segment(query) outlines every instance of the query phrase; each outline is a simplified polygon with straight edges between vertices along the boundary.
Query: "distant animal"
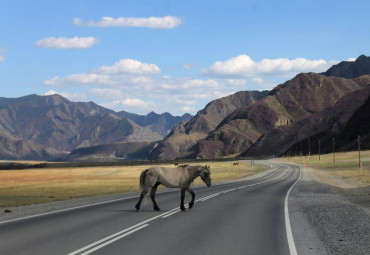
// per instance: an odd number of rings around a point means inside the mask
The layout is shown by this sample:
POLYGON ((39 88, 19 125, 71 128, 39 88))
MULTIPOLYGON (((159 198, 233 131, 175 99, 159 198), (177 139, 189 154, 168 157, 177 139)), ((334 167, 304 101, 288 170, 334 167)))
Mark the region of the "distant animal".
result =
POLYGON ((178 163, 173 164, 176 166, 179 166, 178 163))
POLYGON ((234 162, 233 165, 235 166, 239 166, 239 163, 238 162, 234 162))
POLYGON ((161 211, 157 204, 155 200, 155 194, 158 187, 161 184, 166 187, 171 188, 181 188, 181 197, 180 210, 185 211, 184 201, 185 197, 185 190, 191 194, 192 198, 189 204, 189 210, 193 207, 195 198, 195 194, 190 186, 195 179, 200 176, 203 181, 208 187, 211 186, 210 166, 201 166, 181 165, 181 166, 173 168, 155 166, 145 170, 141 172, 140 179, 140 184, 141 194, 139 200, 135 206, 136 210, 140 212, 140 207, 143 199, 147 194, 150 188, 150 197, 153 203, 154 211, 161 211))

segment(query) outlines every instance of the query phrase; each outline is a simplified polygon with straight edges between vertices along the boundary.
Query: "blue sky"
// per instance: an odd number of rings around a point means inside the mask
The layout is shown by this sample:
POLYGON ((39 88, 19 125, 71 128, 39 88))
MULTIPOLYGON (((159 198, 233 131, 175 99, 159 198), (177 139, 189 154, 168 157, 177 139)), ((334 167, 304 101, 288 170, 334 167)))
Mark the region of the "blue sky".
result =
POLYGON ((302 72, 321 72, 342 60, 352 60, 363 54, 370 56, 370 1, 363 0, 259 1, 238 0, 218 1, 202 1, 110 0, 67 0, 61 1, 39 0, 1 0, 0 5, 0 97, 21 97, 29 94, 48 95, 57 93, 73 101, 92 101, 113 110, 144 114, 154 111, 158 113, 168 112, 174 115, 181 115, 187 112, 194 114, 212 100, 243 90, 259 90, 270 89, 302 72))

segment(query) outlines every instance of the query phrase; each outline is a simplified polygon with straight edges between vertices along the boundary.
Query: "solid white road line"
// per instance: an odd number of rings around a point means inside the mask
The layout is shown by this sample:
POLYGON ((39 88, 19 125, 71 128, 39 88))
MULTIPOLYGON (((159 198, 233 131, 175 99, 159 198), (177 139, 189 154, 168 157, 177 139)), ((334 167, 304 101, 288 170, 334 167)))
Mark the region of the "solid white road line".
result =
POLYGON ((217 196, 221 194, 220 193, 216 193, 202 198, 200 199, 198 200, 200 201, 204 201, 217 196))
POLYGON ((80 254, 81 255, 85 255, 89 254, 93 252, 118 240, 135 232, 139 230, 148 226, 150 225, 148 224, 144 224, 124 234, 114 238, 95 247, 91 249, 80 254))
POLYGON ((163 216, 162 217, 162 218, 166 218, 176 213, 180 212, 180 209, 178 209, 174 211, 163 216))
POLYGON ((291 186, 286 195, 285 200, 284 207, 285 221, 286 231, 290 253, 292 255, 297 255, 297 252, 294 241, 291 227, 289 215, 288 204, 289 195, 294 186, 297 184, 300 179, 301 175, 301 168, 300 171, 299 176, 295 183, 291 186))
MULTIPOLYGON (((128 233, 133 233, 132 230, 133 229, 138 228, 139 230, 141 226, 146 225, 146 226, 150 224, 147 224, 147 223, 156 219, 164 216, 168 214, 172 214, 173 212, 178 210, 178 208, 176 208, 171 210, 156 216, 148 219, 123 230, 111 235, 107 237, 97 241, 82 248, 68 254, 69 255, 75 255, 85 250, 95 246, 106 241, 110 240, 110 239, 127 232, 127 231, 131 231, 128 233)), ((129 234, 123 236, 123 237, 128 235, 129 234)))
MULTIPOLYGON (((156 216, 148 219, 116 233, 95 242, 68 254, 68 255, 85 254, 89 254, 99 249, 116 241, 133 233, 150 225, 147 223, 161 217, 164 218, 168 217, 180 211, 178 207, 171 210, 156 216)), ((43 216, 56 213, 69 211, 82 208, 98 205, 135 198, 136 197, 129 197, 100 202, 86 205, 69 208, 60 210, 28 216, 10 220, 0 222, 0 225, 5 223, 43 216)), ((293 185, 288 192, 285 201, 285 217, 287 232, 288 236, 289 248, 291 247, 291 242, 295 251, 295 247, 291 231, 289 219, 289 215, 287 213, 287 201, 290 191, 294 186, 298 182, 299 178, 293 185), (288 225, 290 232, 290 238, 288 232, 288 225)), ((237 190, 236 188, 213 194, 199 199, 194 202, 204 201, 219 195, 222 193, 225 193, 237 190)), ((244 186, 237 188, 240 189, 245 188, 261 184, 278 179, 287 173, 289 171, 286 171, 277 177, 261 182, 249 185, 244 186)), ((292 253, 292 249, 291 252, 292 255, 298 253, 292 253)))
POLYGON ((113 202, 121 201, 133 198, 135 198, 138 196, 131 196, 133 197, 129 197, 111 200, 100 202, 90 204, 79 206, 63 209, 49 212, 32 215, 18 218, 10 220, 0 221, 0 225, 3 224, 11 222, 19 221, 21 220, 33 218, 48 215, 63 212, 89 207, 97 205, 105 204, 113 202))
MULTIPOLYGON (((75 255, 88 249, 95 246, 105 242, 115 237, 125 233, 125 236, 138 230, 141 229, 142 226, 147 226, 150 224, 138 224, 123 230, 114 234, 97 241, 91 244, 81 248, 73 252, 68 254, 69 255, 75 255)), ((124 237, 123 235, 121 238, 124 237)))
MULTIPOLYGON (((131 234, 149 225, 148 223, 158 218, 166 218, 181 211, 178 207, 177 207, 173 209, 144 221, 141 222, 114 234, 88 245, 75 251, 67 255, 88 254, 101 248, 122 238, 131 234), (93 248, 89 250, 89 248, 93 248)), ((286 171, 277 177, 255 184, 248 185, 241 187, 241 188, 245 188, 275 180, 285 175, 287 171, 286 171)), ((218 192, 199 199, 194 202, 204 201, 211 198, 215 197, 219 195, 224 192, 218 192)), ((226 192, 234 191, 240 188, 233 188, 235 189, 226 190, 226 192)), ((185 205, 186 209, 189 205, 185 205)))

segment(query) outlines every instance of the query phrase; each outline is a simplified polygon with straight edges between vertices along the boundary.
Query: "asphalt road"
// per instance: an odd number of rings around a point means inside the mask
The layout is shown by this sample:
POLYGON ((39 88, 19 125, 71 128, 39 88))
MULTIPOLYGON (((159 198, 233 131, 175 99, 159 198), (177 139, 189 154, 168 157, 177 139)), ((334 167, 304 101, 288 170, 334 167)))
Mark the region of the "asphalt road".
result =
MULTIPOLYGON (((295 254, 296 250, 294 240, 290 231, 287 194, 299 178, 300 172, 298 167, 280 164, 273 172, 260 178, 238 182, 199 188, 194 189, 196 196, 196 201, 193 208, 184 212, 179 212, 180 196, 180 190, 158 193, 156 197, 161 212, 153 212, 149 196, 140 213, 136 212, 134 206, 139 197, 130 197, 120 200, 16 220, 0 222, 0 254, 154 254, 295 254)), ((190 196, 187 192, 185 201, 190 201, 190 196)))

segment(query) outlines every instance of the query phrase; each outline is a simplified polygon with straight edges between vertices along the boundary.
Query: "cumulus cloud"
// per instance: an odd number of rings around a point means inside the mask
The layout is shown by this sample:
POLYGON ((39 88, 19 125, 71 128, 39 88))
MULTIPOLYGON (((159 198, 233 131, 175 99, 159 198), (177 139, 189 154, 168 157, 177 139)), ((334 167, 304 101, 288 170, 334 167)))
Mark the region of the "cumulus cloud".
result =
POLYGON ((124 100, 123 99, 122 104, 125 106, 134 107, 138 107, 144 109, 151 109, 149 108, 154 107, 157 105, 153 102, 144 102, 144 101, 137 98, 128 98, 124 100))
POLYGON ((159 73, 162 71, 161 70, 157 65, 153 64, 143 63, 137 60, 131 59, 123 59, 110 66, 103 66, 96 69, 93 72, 97 73, 110 74, 128 73, 135 74, 152 74, 159 73))
POLYGON ((118 98, 121 98, 125 96, 122 89, 108 88, 92 88, 89 93, 90 95, 107 99, 108 100, 116 100, 116 102, 118 98))
POLYGON ((54 95, 57 94, 62 96, 66 98, 71 101, 86 101, 87 99, 87 97, 85 93, 74 93, 60 92, 52 90, 50 90, 44 93, 45 97, 46 96, 54 95))
POLYGON ((48 86, 61 87, 73 85, 84 85, 105 84, 112 84, 115 82, 108 75, 104 75, 91 73, 76 73, 78 74, 74 74, 64 77, 62 77, 56 76, 48 80, 45 80, 43 83, 48 86))
POLYGON ((240 55, 224 61, 217 61, 209 67, 201 70, 201 74, 206 75, 213 76, 236 77, 255 77, 261 75, 289 75, 301 72, 318 72, 325 71, 334 64, 338 63, 338 61, 326 61, 321 59, 317 60, 310 60, 303 58, 298 58, 291 60, 287 58, 269 59, 264 59, 259 62, 255 62, 252 58, 246 55, 240 55))
MULTIPOLYGON (((0 55, 0 62, 5 62, 6 60, 6 58, 5 57, 0 55)), ((6 49, 0 47, 0 53, 7 53, 6 49)))
MULTIPOLYGON (((91 100, 101 105, 117 111, 123 110, 134 113, 143 114, 153 111, 160 113, 165 112, 170 112, 173 114, 183 114, 185 109, 189 110, 193 115, 196 109, 201 109, 210 101, 215 99, 241 90, 245 90, 247 82, 245 78, 230 78, 226 79, 214 78, 196 78, 188 76, 180 77, 175 77, 168 75, 161 75, 161 69, 157 65, 136 60, 130 59, 123 59, 111 65, 102 66, 94 69, 90 72, 84 73, 76 73, 65 76, 56 76, 42 82, 46 86, 53 87, 53 90, 47 93, 51 93, 56 90, 71 91, 83 91, 83 95, 87 96, 91 100)), ((74 95, 72 92, 68 95, 62 95, 70 99, 74 95)))
POLYGON ((80 18, 74 18, 73 23, 76 25, 82 26, 84 25, 92 27, 143 27, 153 29, 172 29, 179 26, 182 22, 182 19, 172 16, 166 16, 164 17, 151 17, 147 18, 125 17, 114 18, 112 17, 104 17, 98 21, 84 21, 80 18))
POLYGON ((191 63, 187 64, 183 64, 182 66, 184 69, 191 70, 195 68, 195 64, 191 63))
POLYGON ((33 44, 37 47, 44 48, 67 49, 84 49, 91 48, 91 47, 99 42, 99 39, 92 37, 78 37, 76 36, 72 38, 62 37, 57 37, 59 38, 51 37, 45 38, 38 41, 33 44))

